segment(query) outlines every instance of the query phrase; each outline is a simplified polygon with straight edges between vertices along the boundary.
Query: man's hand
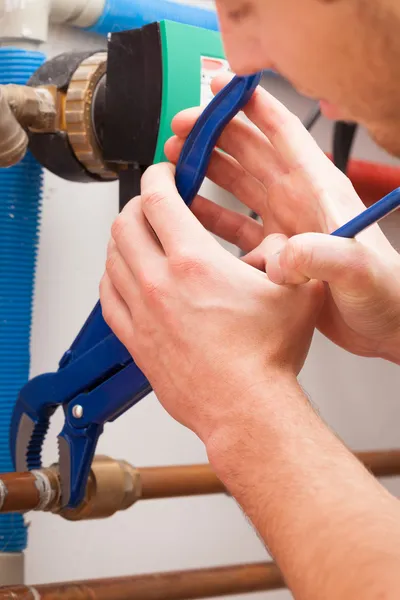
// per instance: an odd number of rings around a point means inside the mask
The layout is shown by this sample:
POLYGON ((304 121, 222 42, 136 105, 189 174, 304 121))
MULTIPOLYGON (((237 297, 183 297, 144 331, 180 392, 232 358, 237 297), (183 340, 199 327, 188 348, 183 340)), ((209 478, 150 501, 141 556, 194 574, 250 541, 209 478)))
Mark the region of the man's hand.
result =
MULTIPOLYGON (((175 189, 173 167, 163 164, 150 168, 142 179, 142 195, 129 203, 113 225, 106 272, 101 283, 101 299, 104 317, 149 379, 158 397, 170 414, 197 433, 204 442, 213 468, 231 494, 243 508, 276 559, 296 600, 319 600, 397 598, 400 587, 398 564, 400 535, 398 503, 365 470, 318 418, 297 382, 296 377, 306 355, 322 298, 321 285, 314 281, 298 286, 281 286, 271 283, 265 273, 232 256, 217 243, 185 205, 175 189)), ((267 261, 281 240, 272 236, 263 244, 267 261)))
MULTIPOLYGON (((100 293, 104 318, 130 352, 151 383, 159 399, 170 414, 197 433, 205 441, 221 422, 238 421, 240 410, 250 410, 247 401, 249 390, 294 382, 307 354, 322 298, 322 286, 315 281, 300 287, 281 287, 270 282, 265 274, 237 259, 219 245, 184 204, 175 187, 173 166, 162 164, 149 168, 142 180, 142 194, 128 204, 113 225, 105 275, 102 279, 100 293)), ((274 239, 265 248, 267 255, 276 251, 274 239)))
MULTIPOLYGON (((266 91, 259 88, 244 111, 254 125, 236 119, 226 128, 219 141, 219 149, 214 151, 208 174, 211 180, 233 194, 262 218, 262 225, 243 215, 236 214, 199 197, 193 202, 193 211, 208 230, 238 246, 247 253, 245 262, 265 271, 276 284, 300 284, 313 278, 327 282, 325 303, 318 322, 319 329, 337 344, 356 354, 367 356, 378 356, 400 363, 400 259, 377 225, 350 241, 315 234, 299 235, 308 232, 330 233, 365 209, 349 180, 331 163, 296 117, 266 91), (270 245, 268 234, 282 234, 273 240, 277 251, 274 257, 264 252, 264 244, 270 245)), ((177 116, 172 123, 176 137, 167 142, 165 150, 169 160, 176 162, 185 139, 199 114, 201 109, 190 109, 177 116)), ((213 82, 213 91, 217 92, 228 82, 225 76, 213 82)))

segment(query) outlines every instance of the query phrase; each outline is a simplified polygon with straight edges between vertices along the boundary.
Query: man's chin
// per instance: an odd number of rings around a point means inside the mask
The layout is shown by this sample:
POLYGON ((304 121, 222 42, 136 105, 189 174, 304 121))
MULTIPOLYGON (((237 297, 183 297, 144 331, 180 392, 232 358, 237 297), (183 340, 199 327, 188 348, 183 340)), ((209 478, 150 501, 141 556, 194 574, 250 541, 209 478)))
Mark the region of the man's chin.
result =
POLYGON ((396 157, 400 158, 400 121, 392 127, 369 127, 367 128, 372 139, 383 149, 390 154, 396 157))

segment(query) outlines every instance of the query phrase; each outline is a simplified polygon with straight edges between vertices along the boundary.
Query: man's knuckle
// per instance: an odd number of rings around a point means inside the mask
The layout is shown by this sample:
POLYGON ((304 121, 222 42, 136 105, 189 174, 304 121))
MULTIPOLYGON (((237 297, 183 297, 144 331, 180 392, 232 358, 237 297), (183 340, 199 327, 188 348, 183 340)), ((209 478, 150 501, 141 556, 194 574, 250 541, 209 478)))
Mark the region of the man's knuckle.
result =
POLYGON ((277 246, 279 242, 281 245, 283 239, 284 240, 285 240, 285 236, 283 234, 279 233, 273 233, 269 235, 268 236, 264 241, 265 244, 271 247, 277 246))
POLYGON ((141 203, 140 205, 141 197, 139 196, 134 196, 125 206, 122 211, 121 210, 120 216, 128 218, 135 217, 137 216, 141 209, 141 203))
POLYGON ((101 303, 102 315, 105 321, 109 326, 109 327, 113 329, 115 313, 113 309, 112 304, 108 299, 104 291, 102 282, 100 284, 100 293, 101 303))
POLYGON ((152 279, 147 279, 145 278, 141 280, 141 286, 142 292, 145 297, 149 299, 159 299, 163 296, 160 284, 152 279))
POLYGON ((116 241, 121 238, 124 234, 125 229, 127 224, 127 219, 126 221, 125 213, 121 213, 114 221, 111 228, 111 232, 112 238, 116 241))
POLYGON ((304 242, 299 239, 295 240, 289 240, 286 250, 285 254, 284 259, 288 267, 297 271, 301 272, 305 270, 310 267, 313 261, 313 250, 307 247, 304 242))
POLYGON ((241 243, 247 236, 251 227, 251 222, 246 219, 240 219, 233 230, 232 235, 232 240, 234 244, 240 246, 241 243))
POLYGON ((160 190, 150 190, 142 193, 142 206, 150 208, 154 208, 165 202, 167 198, 166 194, 160 190))
POLYGON ((102 315, 104 320, 111 329, 114 329, 114 319, 113 317, 114 311, 112 311, 108 303, 104 303, 102 306, 102 315))
POLYGON ((104 300, 104 302, 105 302, 107 298, 106 291, 105 279, 104 276, 103 276, 100 281, 99 286, 99 295, 101 300, 105 299, 104 300))
POLYGON ((168 295, 167 283, 163 278, 154 276, 150 276, 146 273, 142 273, 139 277, 139 282, 141 290, 141 294, 148 300, 154 301, 159 303, 163 301, 168 295))
POLYGON ((109 254, 106 260, 106 266, 105 264, 106 271, 109 275, 113 275, 115 273, 117 262, 117 257, 116 253, 111 253, 113 254, 109 254))
POLYGON ((178 254, 173 257, 170 262, 173 271, 180 275, 188 276, 189 275, 201 276, 206 274, 209 272, 209 268, 206 262, 200 257, 196 254, 190 251, 185 250, 181 250, 178 254))

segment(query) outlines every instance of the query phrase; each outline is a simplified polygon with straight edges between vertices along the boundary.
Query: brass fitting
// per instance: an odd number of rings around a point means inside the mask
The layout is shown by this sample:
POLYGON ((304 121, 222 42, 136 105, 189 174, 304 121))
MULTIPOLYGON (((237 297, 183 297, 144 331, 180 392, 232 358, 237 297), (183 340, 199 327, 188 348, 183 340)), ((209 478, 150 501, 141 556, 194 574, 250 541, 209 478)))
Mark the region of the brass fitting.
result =
POLYGON ((57 111, 52 95, 45 89, 9 84, 0 87, 0 167, 9 167, 18 163, 25 155, 28 144, 28 137, 25 129, 31 128, 42 131, 51 131, 55 124, 57 111))
POLYGON ((30 510, 50 512, 57 514, 70 521, 107 518, 119 511, 129 508, 140 498, 142 490, 140 472, 125 461, 112 459, 104 456, 96 456, 93 461, 84 500, 76 509, 61 508, 61 488, 59 472, 59 468, 57 464, 50 467, 23 473, 5 473, 0 476, 0 512, 19 512, 24 513, 30 510))
POLYGON ((42 132, 49 132, 55 130, 55 124, 57 113, 54 98, 51 92, 47 88, 24 86, 12 84, 3 86, 4 94, 13 113, 19 124, 23 127, 42 132))
POLYGON ((5 93, 4 88, 0 88, 0 167, 9 167, 18 163, 25 155, 28 143, 28 136, 16 119, 10 107, 5 93))
POLYGON ((71 146, 77 159, 89 172, 98 176, 105 180, 113 180, 117 178, 117 174, 104 162, 93 124, 93 102, 98 84, 105 75, 107 67, 107 52, 98 52, 87 58, 82 62, 72 76, 66 95, 65 106, 65 120, 68 137, 71 146))
MULTIPOLYGON (((78 507, 73 509, 61 508, 59 504, 50 509, 53 513, 57 513, 66 519, 72 521, 107 518, 119 511, 125 510, 133 505, 141 496, 140 472, 125 461, 112 459, 104 456, 96 456, 92 465, 84 500, 78 507)), ((58 475, 58 466, 56 465, 49 469, 58 475)))

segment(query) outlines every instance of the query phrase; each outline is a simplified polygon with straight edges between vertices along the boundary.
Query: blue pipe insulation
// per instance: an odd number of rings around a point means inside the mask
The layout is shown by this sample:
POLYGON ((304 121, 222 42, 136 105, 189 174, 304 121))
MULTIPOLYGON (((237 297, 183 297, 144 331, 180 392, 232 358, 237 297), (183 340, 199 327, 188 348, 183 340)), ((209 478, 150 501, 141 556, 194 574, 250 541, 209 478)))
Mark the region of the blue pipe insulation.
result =
MULTIPOLYGON (((9 434, 11 415, 19 391, 28 379, 30 362, 30 339, 35 267, 38 244, 38 239, 42 194, 42 168, 29 153, 21 163, 11 168, 0 170, 0 472, 12 471, 13 467, 9 445, 9 434)), ((25 84, 33 73, 43 62, 45 58, 41 53, 3 46, 0 50, 0 84, 16 83, 25 84)), ((21 514, 0 515, 0 552, 20 552, 25 549, 27 542, 27 531, 21 514)))
POLYGON ((99 34, 106 35, 110 32, 132 29, 141 27, 152 22, 163 20, 169 20, 195 26, 217 31, 219 27, 216 13, 215 12, 166 0, 106 0, 103 13, 100 19, 88 29, 99 34))

